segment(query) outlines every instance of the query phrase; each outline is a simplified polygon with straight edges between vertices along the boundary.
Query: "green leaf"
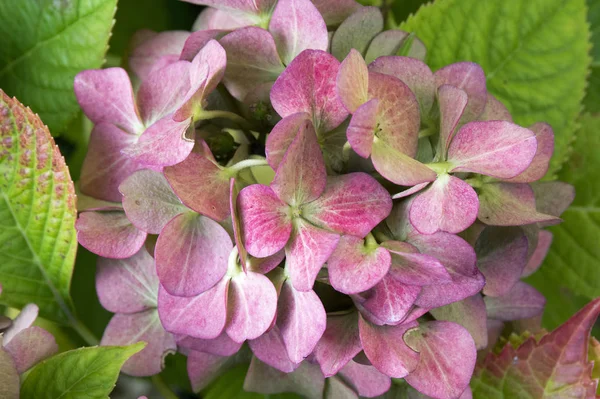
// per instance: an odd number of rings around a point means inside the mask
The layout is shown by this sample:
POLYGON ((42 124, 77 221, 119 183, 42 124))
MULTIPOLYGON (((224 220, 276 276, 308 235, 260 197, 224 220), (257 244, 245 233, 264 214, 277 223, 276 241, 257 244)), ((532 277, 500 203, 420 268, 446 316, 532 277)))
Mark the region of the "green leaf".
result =
POLYGON ((565 321, 573 310, 589 300, 600 296, 600 247, 597 242, 600 235, 600 159, 596 150, 600 147, 600 117, 584 114, 580 120, 581 128, 574 146, 572 156, 559 175, 559 179, 574 185, 576 190, 576 197, 571 207, 562 214, 563 223, 549 229, 554 235, 552 246, 540 270, 526 280, 547 297, 548 304, 545 316, 546 326, 551 328, 565 321))
POLYGON ((592 63, 591 73, 588 80, 588 86, 586 96, 584 100, 584 104, 587 111, 594 112, 600 112, 600 0, 587 0, 587 4, 589 9, 588 16, 588 21, 590 25, 592 35, 591 35, 593 46, 591 54, 593 58, 592 63))
POLYGON ((0 89, 0 282, 4 290, 0 302, 19 309, 31 301, 39 306, 41 316, 60 322, 68 322, 72 317, 72 306, 69 296, 70 284, 77 244, 75 228, 76 210, 74 186, 64 161, 49 132, 37 115, 16 100, 10 98, 0 89))
POLYGON ((394 17, 395 21, 401 22, 406 20, 409 16, 417 11, 421 6, 430 0, 396 0, 392 2, 390 7, 394 17))
POLYGON ((248 364, 241 364, 229 370, 221 376, 205 390, 203 398, 206 399, 287 399, 300 399, 301 397, 295 394, 290 393, 282 394, 265 395, 251 392, 247 392, 243 390, 243 385, 247 370, 248 370, 248 364))
POLYGON ((427 47, 427 63, 435 70, 456 61, 473 61, 479 63, 486 72, 488 89, 508 107, 517 123, 528 126, 538 121, 545 121, 552 125, 556 135, 556 148, 549 175, 555 174, 566 160, 576 127, 576 118, 580 112, 590 62, 585 0, 445 0, 424 6, 413 16, 401 25, 400 29, 415 32, 427 47))
POLYGON ((21 388, 21 399, 78 399, 82 398, 91 399, 107 399, 109 394, 113 389, 122 366, 130 357, 144 348, 145 343, 138 343, 130 346, 122 347, 115 346, 91 347, 82 348, 62 353, 42 362, 33 368, 25 380, 21 388))
POLYGON ((117 0, 19 0, 18 5, 12 1, 0 1, 0 35, 2 42, 0 49, 0 87, 10 95, 15 96, 33 109, 55 133, 59 133, 76 114, 79 108, 73 90, 73 81, 76 74, 85 69, 99 68, 103 63, 112 26, 117 0))
POLYGON ((516 349, 508 342, 499 354, 490 353, 477 365, 471 384, 474 399, 507 399, 518 398, 529 399, 572 398, 594 398, 596 390, 596 382, 592 380, 592 365, 588 358, 588 342, 591 330, 600 312, 600 298, 586 305, 581 311, 551 333, 544 335, 538 342, 533 336, 527 339, 516 349))

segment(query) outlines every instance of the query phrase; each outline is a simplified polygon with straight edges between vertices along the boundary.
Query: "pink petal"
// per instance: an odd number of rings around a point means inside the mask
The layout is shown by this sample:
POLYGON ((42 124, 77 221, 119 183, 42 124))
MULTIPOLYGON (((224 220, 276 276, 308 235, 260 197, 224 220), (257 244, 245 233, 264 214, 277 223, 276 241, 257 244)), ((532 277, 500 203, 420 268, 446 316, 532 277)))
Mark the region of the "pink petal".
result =
POLYGON ((135 46, 129 57, 129 65, 134 73, 143 81, 146 79, 159 59, 164 56, 170 55, 174 55, 178 56, 184 48, 184 44, 190 35, 190 32, 184 31, 168 31, 157 33, 149 31, 135 33, 137 34, 149 32, 153 34, 147 39, 135 46))
POLYGON ((440 142, 439 147, 443 152, 444 159, 449 146, 455 135, 458 124, 468 104, 468 96, 464 91, 453 86, 445 84, 439 87, 437 94, 440 116, 440 142))
POLYGON ((173 116, 174 121, 183 121, 195 116, 196 109, 205 107, 206 99, 211 92, 215 90, 217 86, 224 76, 226 65, 226 53, 222 46, 215 40, 210 40, 198 53, 193 59, 189 71, 189 90, 182 102, 173 116))
POLYGON ((227 54, 227 67, 224 79, 224 83, 230 93, 237 99, 241 101, 252 91, 261 84, 268 82, 274 82, 283 71, 284 67, 277 52, 275 42, 270 33, 263 29, 256 27, 248 27, 233 31, 222 38, 220 42, 227 54))
POLYGON ((173 218, 179 214, 187 211, 187 209, 176 196, 165 178, 161 173, 150 170, 140 170, 130 175, 119 187, 119 189, 123 196, 123 207, 128 218, 137 228, 150 234, 159 234, 165 225, 173 218))
POLYGON ((478 216, 479 220, 488 225, 507 226, 516 226, 534 223, 555 223, 561 220, 556 217, 536 211, 536 202, 534 192, 528 184, 515 184, 498 182, 485 184, 481 189, 479 196, 479 200, 480 206, 478 216))
POLYGON ((352 49, 356 49, 360 53, 364 55, 366 52, 369 44, 374 37, 384 29, 384 21, 380 10, 376 7, 360 7, 342 23, 335 32, 331 41, 331 52, 337 59, 341 60, 345 58, 352 49))
POLYGON ((188 356, 187 365, 187 370, 189 379, 194 392, 198 392, 205 388, 218 377, 235 364, 235 358, 226 356, 220 356, 207 353, 192 351, 188 356))
POLYGON ((271 17, 269 25, 269 29, 277 45, 278 51, 283 61, 287 66, 296 56, 306 49, 310 49, 327 51, 328 47, 328 34, 325 22, 316 7, 312 4, 310 0, 279 0, 271 17))
POLYGON ((249 341, 248 343, 255 356, 263 362, 270 366, 286 373, 292 372, 299 366, 291 361, 288 355, 286 347, 280 332, 279 327, 275 326, 264 334, 256 339, 249 341))
POLYGON ((351 361, 339 372, 339 376, 351 386, 362 397, 370 398, 385 394, 391 388, 391 379, 387 376, 378 371, 375 367, 368 365, 364 365, 351 361))
POLYGON ((328 261, 328 267, 330 283, 336 290, 345 294, 353 294, 365 291, 376 285, 387 273, 389 269, 391 260, 389 252, 384 248, 376 245, 373 247, 368 244, 362 239, 348 235, 341 237, 336 249, 330 257, 328 261))
POLYGON ((348 112, 353 113, 363 104, 368 100, 369 72, 366 64, 361 54, 353 48, 342 62, 339 69, 336 80, 336 84, 337 94, 348 112))
POLYGON ((192 31, 215 30, 213 29, 226 30, 234 30, 255 24, 255 19, 253 15, 240 13, 233 13, 210 7, 205 7, 200 13, 196 19, 192 27, 192 31))
POLYGON ((100 302, 104 308, 114 313, 134 313, 156 307, 159 283, 155 268, 153 259, 143 246, 135 255, 126 259, 116 259, 98 258, 96 277, 96 289, 100 302))
POLYGON ((5 342, 4 348, 12 357, 16 370, 20 375, 41 361, 49 357, 58 352, 59 348, 53 336, 48 331, 36 326, 32 326, 21 331, 8 343, 5 342))
POLYGON ((173 335, 165 331, 154 308, 140 313, 128 314, 118 314, 114 315, 105 330, 100 344, 106 346, 123 346, 142 341, 146 342, 145 348, 127 360, 122 369, 124 373, 134 376, 148 376, 160 373, 164 367, 164 358, 169 354, 177 352, 177 346, 173 335))
POLYGON ((22 332, 31 326, 37 318, 39 311, 38 305, 32 304, 27 304, 13 321, 11 326, 3 332, 2 339, 3 345, 7 345, 16 337, 22 332))
POLYGON ((494 297, 486 296, 484 299, 487 311, 488 317, 495 320, 508 321, 531 318, 542 314, 546 301, 543 295, 534 288, 525 283, 518 281, 506 294, 500 297, 494 297))
POLYGON ((285 283, 282 288, 279 299, 277 317, 277 325, 279 329, 290 359, 294 363, 299 363, 311 353, 319 341, 325 330, 326 326, 326 315, 325 310, 317 294, 313 291, 302 292, 297 290, 289 283, 285 283))
POLYGON ((192 128, 191 119, 181 122, 175 122, 169 114, 145 130, 136 143, 124 148, 121 152, 140 163, 157 167, 174 165, 184 160, 190 153, 194 146, 194 141, 186 137, 188 130, 192 128))
POLYGON ((314 128, 311 121, 304 121, 300 127, 296 136, 288 148, 276 172, 271 188, 280 199, 293 207, 297 207, 316 199, 322 194, 327 182, 327 176, 324 161, 314 128))
POLYGON ((472 122, 465 125, 460 129, 450 144, 448 151, 448 159, 454 166, 451 172, 473 172, 499 178, 511 178, 523 172, 530 164, 536 152, 537 145, 534 132, 506 121, 487 121, 485 122, 472 122))
POLYGON ((358 321, 357 312, 353 312, 342 315, 329 315, 327 318, 327 326, 322 336, 314 350, 315 360, 318 362, 325 377, 332 377, 363 349, 361 343, 358 330, 358 321))
POLYGON ((217 8, 217 9, 235 13, 243 13, 259 15, 268 13, 272 8, 276 1, 277 0, 185 0, 189 2, 200 5, 204 5, 217 8))
POLYGON ((443 174, 438 176, 432 185, 426 190, 420 193, 414 200, 410 209, 410 221, 418 231, 424 234, 432 234, 440 230, 455 233, 461 232, 471 225, 476 219, 479 206, 477 194, 471 186, 459 178, 447 174, 443 174))
POLYGON ((196 338, 205 339, 213 339, 219 336, 223 330, 226 322, 227 314, 227 295, 229 283, 229 279, 224 279, 209 290, 195 297, 183 297, 171 296, 161 285, 158 295, 158 312, 162 323, 165 329, 174 334, 185 335, 196 338))
POLYGON ((406 318, 421 290, 421 287, 412 285, 406 285, 398 281, 388 274, 376 285, 372 289, 368 291, 353 297, 356 305, 360 310, 362 315, 368 320, 374 324, 380 325, 387 324, 394 325, 399 323, 406 318))
POLYGON ((240 350, 242 344, 231 340, 225 332, 222 332, 219 336, 213 339, 200 339, 187 336, 179 339, 177 341, 178 346, 195 351, 209 353, 221 356, 232 356, 240 350))
POLYGON ((285 257, 285 251, 281 250, 275 254, 268 257, 262 258, 251 258, 247 261, 249 270, 261 274, 266 274, 270 272, 274 269, 281 264, 285 257))
POLYGON ((269 366, 259 360, 253 356, 244 383, 244 390, 268 395, 286 392, 294 392, 299 394, 308 399, 321 399, 323 395, 325 380, 318 366, 305 361, 294 371, 290 373, 285 373, 269 366))
POLYGON ((185 42, 184 46, 180 52, 180 60, 192 61, 199 52, 204 48, 207 43, 213 39, 217 39, 222 36, 228 32, 227 30, 219 29, 202 29, 191 33, 185 42))
POLYGON ((389 193, 373 178, 367 174, 358 172, 329 178, 325 190, 320 198, 304 206, 302 216, 312 223, 342 234, 347 234, 364 237, 378 224, 388 216, 391 211, 392 203, 389 193))
POLYGON ((509 122, 513 122, 511 114, 508 110, 499 100, 495 98, 492 94, 488 93, 487 98, 486 104, 483 112, 478 119, 483 121, 492 120, 504 120, 509 122))
POLYGON ((486 79, 484 71, 478 64, 470 62, 459 62, 447 66, 435 72, 436 87, 446 84, 454 86, 466 92, 468 96, 468 103, 464 113, 466 121, 470 121, 476 119, 483 111, 485 107, 487 99, 486 79))
POLYGON ((237 198, 239 214, 242 224, 244 246, 252 256, 261 257, 266 257, 274 254, 281 250, 289 240, 292 229, 292 224, 288 212, 288 206, 282 203, 270 187, 261 185, 251 185, 241 190, 237 198))
POLYGON ((529 245, 528 240, 522 229, 515 227, 487 227, 478 238, 475 246, 478 262, 477 266, 486 278, 486 284, 483 290, 484 294, 490 296, 501 296, 508 292, 520 278, 527 261, 529 245))
POLYGON ((179 215, 170 221, 162 231, 156 243, 155 258, 157 272, 162 285, 171 295, 184 296, 195 296, 213 287, 226 274, 229 255, 233 247, 229 234, 221 225, 211 219, 194 213, 188 212, 179 215))
POLYGON ((452 278, 442 263, 436 257, 426 254, 422 254, 413 246, 407 243, 396 241, 387 241, 381 244, 385 248, 391 253, 391 259, 390 276, 402 283, 420 286, 450 282, 452 278))
POLYGON ((389 181, 399 185, 411 186, 436 180, 436 172, 420 162, 401 152, 393 148, 383 141, 375 141, 372 149, 371 158, 374 166, 379 173, 389 181))
POLYGON ((432 235, 424 235, 414 232, 409 234, 408 241, 418 248, 421 252, 436 257, 446 268, 452 278, 451 283, 424 286, 415 303, 419 306, 429 309, 445 305, 472 296, 481 290, 485 284, 485 279, 476 266, 476 255, 472 247, 460 237, 444 232, 439 232, 432 235))
POLYGON ((118 188, 122 181, 133 172, 144 166, 122 154, 121 150, 136 142, 137 137, 124 131, 109 123, 98 123, 92 131, 90 137, 89 149, 82 166, 80 184, 82 192, 96 198, 120 203, 121 197, 118 188))
POLYGON ((95 212, 84 212, 80 214, 75 225, 77 232, 77 237, 80 244, 90 251, 102 257, 122 259, 132 257, 141 247, 145 241, 147 234, 133 226, 123 211, 111 211, 95 212))
POLYGON ((333 252, 338 242, 339 238, 337 234, 329 232, 304 221, 303 219, 297 219, 296 225, 292 234, 291 239, 285 248, 286 252, 286 269, 292 283, 297 290, 304 291, 311 291, 318 272, 333 252))
POLYGON ((357 9, 362 6, 354 0, 312 0, 313 3, 323 17, 328 27, 329 26, 334 26, 338 25, 343 21, 357 9))
POLYGON ((509 180, 509 181, 517 183, 524 183, 531 182, 542 179, 548 171, 550 160, 554 151, 554 134, 551 126, 545 123, 536 123, 529 128, 535 133, 537 143, 537 147, 535 155, 531 163, 524 172, 509 180))
POLYGON ((139 134, 143 129, 135 106, 133 90, 127 72, 121 68, 109 68, 100 70, 88 70, 81 72, 75 77, 74 86, 75 94, 80 105, 87 117, 96 124, 104 122, 113 124, 132 134, 139 134))
POLYGON ((295 113, 284 118, 275 125, 267 137, 265 150, 268 163, 275 170, 277 170, 287 150, 296 137, 299 130, 305 121, 310 120, 309 115, 305 113, 295 113))
POLYGON ((538 242, 536 247, 533 253, 529 259, 522 273, 522 277, 526 277, 534 273, 540 267, 548 252, 552 242, 553 236, 551 232, 544 230, 540 230, 538 234, 538 242))
MULTIPOLYGON (((428 115, 433 105, 435 97, 435 83, 433 74, 428 66, 420 60, 411 57, 395 56, 382 56, 374 60, 369 66, 369 71, 392 76, 397 78, 407 85, 414 94, 419 104, 421 115, 424 116, 428 115)), ((385 34, 402 35, 405 37, 408 33, 395 30, 391 30, 383 32, 373 40, 369 48, 369 53, 374 45, 377 39, 385 34)))
POLYGON ((142 83, 137 93, 138 102, 142 119, 147 127, 148 127, 165 116, 174 112, 183 102, 190 87, 190 75, 191 63, 187 61, 179 61, 164 67, 159 70, 152 71, 148 77, 142 83))
POLYGON ((483 298, 479 293, 463 300, 441 307, 429 310, 430 312, 437 320, 454 322, 464 327, 470 334, 474 340, 477 349, 485 349, 488 345, 488 339, 487 316, 485 304, 483 298))
POLYGON ((228 173, 203 154, 192 152, 183 162, 164 168, 164 174, 173 190, 182 202, 195 211, 219 221, 226 219, 230 214, 228 199, 230 194, 229 177, 228 173))
POLYGON ((261 274, 251 272, 243 273, 243 272, 232 278, 228 298, 228 315, 225 330, 229 337, 236 342, 241 342, 257 338, 261 335, 270 327, 275 316, 277 305, 277 293, 273 285, 269 279, 261 274))
POLYGON ((21 396, 19 394, 20 388, 20 377, 13 360, 12 356, 0 346, 0 393, 7 399, 17 399, 21 396))
POLYGON ((399 193, 392 196, 392 199, 397 199, 404 198, 421 191, 422 190, 429 184, 429 182, 425 182, 416 185, 399 193))
POLYGON ((406 343, 420 353, 420 360, 416 369, 404 379, 414 388, 426 395, 438 398, 458 398, 468 386, 476 364, 476 349, 473 339, 465 328, 457 324, 443 321, 434 321, 420 324, 419 327, 408 332, 405 336, 406 343))
POLYGON ((271 93, 271 103, 279 115, 283 117, 300 112, 308 113, 312 118, 316 131, 322 133, 330 131, 340 125, 346 118, 348 114, 343 105, 337 97, 335 79, 341 64, 331 54, 318 50, 305 50, 290 63, 274 84, 271 93))
POLYGON ((348 141, 353 150, 360 156, 367 159, 371 154, 376 130, 378 125, 377 118, 377 113, 379 106, 379 99, 371 99, 358 107, 353 114, 347 129, 347 135, 348 141))
POLYGON ((420 123, 419 105, 415 96, 407 85, 395 77, 374 72, 369 72, 369 98, 376 98, 380 101, 377 113, 378 130, 376 137, 395 150, 411 157, 415 156, 417 152, 418 135, 420 123))
POLYGON ((359 327, 360 337, 365 354, 372 364, 381 372, 393 378, 403 378, 413 372, 419 363, 419 354, 409 347, 404 341, 403 337, 406 331, 416 326, 416 323, 405 324, 394 326, 377 326, 366 321, 361 317, 359 320, 359 327))

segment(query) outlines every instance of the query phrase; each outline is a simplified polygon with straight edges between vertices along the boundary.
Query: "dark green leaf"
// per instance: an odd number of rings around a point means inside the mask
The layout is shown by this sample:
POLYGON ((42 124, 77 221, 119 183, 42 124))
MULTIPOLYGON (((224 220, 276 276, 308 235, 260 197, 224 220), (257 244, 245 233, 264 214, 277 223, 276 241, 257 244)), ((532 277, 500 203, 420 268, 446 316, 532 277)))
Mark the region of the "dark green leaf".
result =
POLYGON ((0 1, 0 35, 2 39, 0 47, 0 87, 10 95, 17 97, 37 113, 56 135, 60 133, 79 110, 73 90, 73 81, 76 74, 82 70, 100 67, 103 63, 115 11, 117 0, 18 0, 18 1, 0 1))

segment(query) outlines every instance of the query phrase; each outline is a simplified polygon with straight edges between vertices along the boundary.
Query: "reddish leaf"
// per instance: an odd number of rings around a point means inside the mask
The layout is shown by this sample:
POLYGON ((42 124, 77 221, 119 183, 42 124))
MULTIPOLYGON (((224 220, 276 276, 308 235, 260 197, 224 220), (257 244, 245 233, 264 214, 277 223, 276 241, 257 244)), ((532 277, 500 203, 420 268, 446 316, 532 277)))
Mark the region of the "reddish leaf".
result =
POLYGON ((598 382, 592 379, 592 363, 588 361, 588 341, 591 330, 600 312, 600 299, 596 299, 587 305, 570 319, 551 333, 544 336, 537 343, 534 337, 530 337, 516 349, 509 344, 505 346, 499 355, 490 353, 477 368, 471 385, 475 397, 488 399, 517 398, 595 398, 596 389, 598 382))

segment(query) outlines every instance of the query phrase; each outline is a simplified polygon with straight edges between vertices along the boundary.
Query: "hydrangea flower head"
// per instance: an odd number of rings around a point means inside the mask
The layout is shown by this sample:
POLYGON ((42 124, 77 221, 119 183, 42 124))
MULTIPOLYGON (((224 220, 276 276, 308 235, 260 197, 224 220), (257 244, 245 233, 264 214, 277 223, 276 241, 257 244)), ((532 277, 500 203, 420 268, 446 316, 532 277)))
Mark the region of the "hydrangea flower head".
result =
POLYGON ((425 47, 412 33, 383 30, 383 16, 377 8, 360 6, 352 0, 204 1, 192 1, 207 6, 198 19, 195 32, 138 33, 130 63, 141 82, 135 94, 124 70, 112 68, 78 74, 75 87, 79 103, 95 125, 82 175, 78 240, 98 256, 97 289, 102 305, 115 314, 103 336, 102 344, 124 344, 143 339, 149 344, 125 364, 125 373, 148 376, 161 371, 165 355, 177 351, 187 356, 189 377, 195 391, 202 390, 223 372, 239 363, 249 364, 244 388, 266 394, 293 391, 310 398, 375 397, 389 391, 393 379, 403 378, 422 398, 467 398, 478 350, 488 348, 505 322, 539 317, 545 298, 521 279, 539 268, 553 237, 544 228, 556 222, 573 198, 573 188, 560 182, 537 182, 546 174, 553 149, 553 129, 541 122, 527 128, 514 124, 507 109, 487 91, 484 72, 476 63, 460 62, 432 72, 424 62, 425 47))

